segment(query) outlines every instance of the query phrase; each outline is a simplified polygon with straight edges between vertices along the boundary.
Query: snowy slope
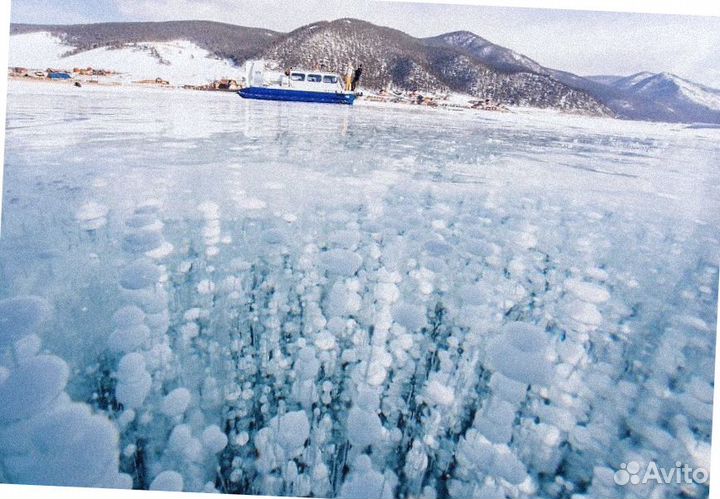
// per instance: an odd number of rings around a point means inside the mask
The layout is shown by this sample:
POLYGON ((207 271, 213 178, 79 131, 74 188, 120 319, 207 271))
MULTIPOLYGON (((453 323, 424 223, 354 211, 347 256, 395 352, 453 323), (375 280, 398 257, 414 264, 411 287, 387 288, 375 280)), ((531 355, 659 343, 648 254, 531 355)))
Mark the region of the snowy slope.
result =
POLYGON ((597 82, 604 81, 608 88, 614 89, 625 95, 628 99, 640 104, 637 109, 641 111, 643 103, 653 105, 656 109, 647 108, 645 112, 651 117, 674 121, 720 123, 720 90, 711 88, 688 80, 670 73, 639 72, 625 77, 587 77, 597 82))
POLYGON ((626 76, 600 75, 586 77, 587 79, 595 81, 629 93, 673 106, 673 100, 704 107, 710 110, 720 111, 720 90, 708 87, 667 72, 655 73, 645 71, 626 76))
POLYGON ((677 99, 681 99, 691 103, 711 109, 720 111, 720 90, 713 89, 679 77, 673 74, 667 73, 660 73, 658 74, 653 74, 641 79, 632 85, 632 89, 639 94, 659 100, 677 99))
POLYGON ((550 72, 538 63, 528 57, 509 49, 495 44, 471 32, 465 31, 458 31, 424 39, 425 42, 431 45, 448 45, 466 50, 479 60, 488 65, 501 71, 516 72, 529 72, 547 76, 550 72))
POLYGON ((654 73, 642 71, 625 77, 618 77, 611 83, 615 88, 624 89, 629 89, 645 79, 650 77, 655 76, 654 73))
POLYGON ((174 85, 207 83, 220 78, 239 78, 241 72, 240 68, 233 66, 230 61, 218 59, 205 50, 190 42, 181 40, 166 42, 146 42, 115 48, 103 47, 66 56, 74 48, 63 43, 61 39, 46 32, 12 35, 10 39, 9 65, 40 69, 50 68, 71 70, 76 67, 90 67, 115 71, 121 73, 120 79, 128 81, 162 78, 174 85))
POLYGON ((530 73, 548 78, 589 95, 609 108, 620 117, 634 119, 679 122, 691 122, 698 121, 720 123, 719 92, 666 73, 659 75, 648 72, 640 72, 626 77, 605 75, 583 77, 568 72, 545 67, 533 60, 510 49, 494 44, 471 32, 459 31, 424 39, 426 43, 433 46, 450 46, 466 51, 472 58, 495 69, 512 73, 530 73))

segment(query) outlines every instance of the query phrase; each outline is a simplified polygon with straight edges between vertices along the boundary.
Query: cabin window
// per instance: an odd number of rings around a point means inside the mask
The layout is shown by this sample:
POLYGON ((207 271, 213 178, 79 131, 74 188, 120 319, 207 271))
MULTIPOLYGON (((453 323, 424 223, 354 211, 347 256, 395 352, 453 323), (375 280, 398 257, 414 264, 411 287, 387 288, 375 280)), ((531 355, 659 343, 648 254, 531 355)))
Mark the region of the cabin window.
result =
POLYGON ((290 78, 293 81, 305 81, 305 74, 301 73, 291 73, 290 78))
POLYGON ((323 82, 326 83, 337 84, 338 82, 338 78, 337 76, 327 75, 323 77, 323 82))
POLYGON ((320 82, 323 80, 322 79, 321 75, 313 74, 309 74, 307 77, 307 81, 310 82, 320 82))

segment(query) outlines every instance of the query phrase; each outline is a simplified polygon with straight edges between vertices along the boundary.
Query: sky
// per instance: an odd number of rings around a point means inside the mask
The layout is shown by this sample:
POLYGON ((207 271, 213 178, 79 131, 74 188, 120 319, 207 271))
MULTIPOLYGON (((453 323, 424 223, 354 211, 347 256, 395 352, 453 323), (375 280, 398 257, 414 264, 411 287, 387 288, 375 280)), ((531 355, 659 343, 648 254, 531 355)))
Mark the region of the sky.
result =
POLYGON ((720 89, 720 59, 717 55, 720 44, 720 17, 710 17, 578 11, 397 2, 384 2, 368 0, 123 0, 12 0, 11 21, 16 22, 56 24, 122 21, 148 21, 202 19, 287 31, 316 21, 352 17, 399 29, 415 36, 430 36, 457 30, 467 30, 528 56, 546 66, 585 75, 607 74, 628 75, 641 71, 668 72, 720 89))

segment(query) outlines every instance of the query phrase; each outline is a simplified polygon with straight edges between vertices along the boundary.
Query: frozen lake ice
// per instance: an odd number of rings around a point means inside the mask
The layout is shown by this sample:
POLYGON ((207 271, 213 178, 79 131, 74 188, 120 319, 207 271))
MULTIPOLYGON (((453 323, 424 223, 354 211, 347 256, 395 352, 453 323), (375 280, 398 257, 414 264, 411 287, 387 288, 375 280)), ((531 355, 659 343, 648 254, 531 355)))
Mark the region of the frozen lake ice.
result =
POLYGON ((709 469, 720 222, 720 129, 590 118, 524 110, 508 114, 364 106, 351 107, 246 101, 232 94, 120 88, 107 89, 9 82, 0 267, 0 482, 12 482, 321 497, 570 497, 708 497, 707 483, 616 485, 613 474, 628 462, 709 469))

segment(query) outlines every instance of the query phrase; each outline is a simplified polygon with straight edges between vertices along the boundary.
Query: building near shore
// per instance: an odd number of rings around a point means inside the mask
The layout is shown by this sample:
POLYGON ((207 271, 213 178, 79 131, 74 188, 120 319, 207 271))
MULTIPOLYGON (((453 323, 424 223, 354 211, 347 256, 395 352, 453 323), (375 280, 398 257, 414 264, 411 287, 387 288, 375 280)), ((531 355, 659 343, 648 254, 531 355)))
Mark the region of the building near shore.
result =
POLYGON ((53 72, 48 72, 47 77, 52 80, 68 80, 72 78, 71 75, 65 72, 51 71, 53 72))
POLYGON ((214 82, 212 86, 214 89, 221 90, 236 90, 240 88, 236 79, 222 79, 214 82))
POLYGON ((78 75, 85 76, 108 76, 113 74, 114 72, 109 70, 93 68, 94 67, 80 68, 77 67, 73 69, 73 73, 78 75))
POLYGON ((169 86, 170 82, 159 77, 158 77, 154 79, 150 79, 135 81, 134 83, 147 85, 150 84, 156 85, 169 86))
POLYGON ((29 71, 27 68, 21 67, 11 67, 13 68, 9 68, 9 75, 11 76, 20 77, 24 77, 29 75, 29 71))

